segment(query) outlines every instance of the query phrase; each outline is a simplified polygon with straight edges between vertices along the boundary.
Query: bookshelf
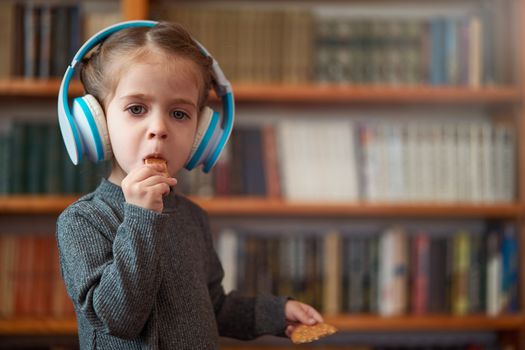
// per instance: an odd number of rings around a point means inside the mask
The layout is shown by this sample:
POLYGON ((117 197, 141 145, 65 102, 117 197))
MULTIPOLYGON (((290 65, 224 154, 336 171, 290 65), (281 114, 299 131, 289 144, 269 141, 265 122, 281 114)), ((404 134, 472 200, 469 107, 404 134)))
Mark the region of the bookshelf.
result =
MULTIPOLYGON (((430 103, 475 104, 493 105, 515 103, 520 100, 520 90, 514 87, 492 87, 475 89, 459 87, 435 87, 419 86, 415 87, 367 86, 326 86, 313 84, 294 86, 296 85, 244 84, 240 83, 233 86, 237 103, 257 102, 268 103, 336 103, 346 104, 351 103, 400 103, 407 104, 430 103)), ((61 81, 57 79, 39 80, 38 81, 15 78, 0 80, 0 94, 1 98, 16 97, 34 97, 49 98, 55 96, 58 92, 61 81)), ((83 89, 79 82, 73 81, 70 87, 71 96, 77 96, 83 94, 83 89)))
MULTIPOLYGON (((407 316, 386 318, 374 316, 357 316, 340 315, 336 316, 328 316, 325 321, 330 323, 342 331, 429 331, 443 330, 454 331, 483 330, 516 331, 522 327, 523 319, 522 315, 514 315, 495 318, 484 316, 453 317, 445 316, 407 316)), ((37 334, 60 335, 75 335, 77 331, 75 320, 52 320, 17 319, 6 321, 0 320, 0 335, 33 335, 37 334)))
MULTIPOLYGON (((337 86, 311 83, 287 84, 238 82, 233 85, 237 103, 256 106, 273 104, 331 106, 378 105, 427 105, 433 108, 442 104, 482 106, 493 109, 512 109, 517 115, 517 133, 519 140, 525 133, 525 109, 522 104, 525 99, 523 88, 517 84, 497 86, 461 87, 419 85, 411 86, 366 85, 350 84, 337 86)), ((203 207, 214 218, 247 217, 300 218, 395 218, 399 217, 445 219, 469 218, 511 220, 517 223, 520 236, 519 243, 521 251, 525 251, 523 216, 525 208, 525 178, 519 175, 517 200, 510 203, 467 204, 445 203, 369 203, 359 201, 348 203, 294 201, 282 199, 231 196, 210 198, 192 197, 195 202, 203 207)), ((525 348, 525 317, 522 306, 519 313, 494 316, 478 315, 457 316, 447 315, 381 317, 372 315, 356 315, 342 314, 327 316, 326 321, 345 331, 458 331, 479 330, 500 332, 510 339, 509 343, 516 349, 525 348)), ((68 205, 77 199, 79 195, 16 195, 0 195, 0 216, 15 216, 23 220, 30 219, 32 215, 56 216, 68 205)), ((21 336, 58 335, 75 336, 77 323, 71 319, 29 318, 0 319, 0 337, 21 336)), ((0 102, 13 99, 20 100, 27 97, 54 100, 58 91, 60 80, 55 78, 46 79, 2 78, 0 82, 0 102)), ((120 0, 122 17, 128 20, 150 18, 151 0, 120 0)), ((525 142, 519 141, 517 174, 525 174, 525 142)), ((71 95, 79 95, 83 93, 81 85, 75 81, 70 88, 71 95)), ((525 0, 514 0, 518 5, 520 17, 525 17, 525 0)), ((525 269, 521 258, 519 281, 525 281, 525 269)), ((519 63, 519 81, 523 80, 524 64, 519 63)), ((525 305, 525 292, 520 288, 520 305, 525 305)), ((518 57, 525 57, 524 47, 520 45, 518 57)), ((353 1, 337 1, 339 5, 353 1)))
POLYGON ((40 335, 75 335, 77 332, 77 324, 75 320, 67 319, 69 320, 43 319, 17 319, 13 320, 0 320, 0 333, 2 336, 27 335, 25 336, 40 335))
MULTIPOLYGON (((287 201, 279 199, 268 199, 252 197, 217 197, 211 198, 189 197, 213 216, 234 216, 315 217, 423 217, 446 218, 477 217, 499 219, 519 219, 523 214, 523 207, 516 204, 484 205, 426 204, 422 203, 412 204, 373 204, 365 203, 343 204, 297 201, 287 201)), ((58 214, 76 200, 79 196, 37 196, 0 196, 0 213, 21 215, 34 214, 58 214)))

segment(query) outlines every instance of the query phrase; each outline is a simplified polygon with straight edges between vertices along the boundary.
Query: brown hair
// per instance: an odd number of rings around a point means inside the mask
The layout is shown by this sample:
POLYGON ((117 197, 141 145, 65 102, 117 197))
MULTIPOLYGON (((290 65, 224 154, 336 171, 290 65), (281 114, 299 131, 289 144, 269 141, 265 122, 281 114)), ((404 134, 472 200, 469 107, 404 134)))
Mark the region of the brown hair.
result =
POLYGON ((166 54, 173 54, 181 58, 189 59, 194 62, 202 78, 202 84, 198 102, 199 110, 205 105, 208 97, 208 93, 212 83, 212 77, 211 73, 212 59, 204 55, 186 30, 180 24, 167 22, 160 22, 154 27, 132 27, 121 30, 111 35, 82 60, 82 66, 80 72, 80 79, 87 93, 92 94, 102 105, 114 93, 120 76, 119 72, 111 71, 112 63, 125 60, 131 60, 146 56, 156 51, 166 54))

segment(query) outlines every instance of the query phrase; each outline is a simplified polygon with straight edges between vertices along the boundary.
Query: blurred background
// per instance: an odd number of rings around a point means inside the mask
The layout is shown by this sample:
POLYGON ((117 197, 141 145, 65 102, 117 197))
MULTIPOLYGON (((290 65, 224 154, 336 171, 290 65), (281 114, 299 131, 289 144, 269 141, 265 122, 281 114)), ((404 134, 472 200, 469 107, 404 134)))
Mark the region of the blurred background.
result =
MULTIPOLYGON (((75 314, 61 279, 54 231, 57 215, 76 199, 94 189, 112 166, 109 162, 94 164, 84 160, 75 168, 68 159, 57 124, 56 98, 63 73, 81 44, 99 30, 122 20, 139 19, 167 20, 182 23, 217 60, 233 86, 236 102, 236 123, 229 142, 217 165, 208 175, 198 170, 180 172, 177 190, 208 210, 218 253, 225 271, 224 288, 252 295, 259 292, 286 295, 315 306, 340 332, 303 349, 525 349, 524 277, 520 252, 523 246, 524 168, 523 142, 525 110, 522 83, 525 0, 331 0, 227 0, 170 1, 164 0, 0 0, 0 349, 77 349, 75 314)), ((264 337, 251 343, 222 338, 223 349, 295 349, 286 338, 264 337)), ((76 79, 69 89, 70 98, 85 93, 76 79)), ((220 110, 220 101, 212 95, 210 105, 220 110)))

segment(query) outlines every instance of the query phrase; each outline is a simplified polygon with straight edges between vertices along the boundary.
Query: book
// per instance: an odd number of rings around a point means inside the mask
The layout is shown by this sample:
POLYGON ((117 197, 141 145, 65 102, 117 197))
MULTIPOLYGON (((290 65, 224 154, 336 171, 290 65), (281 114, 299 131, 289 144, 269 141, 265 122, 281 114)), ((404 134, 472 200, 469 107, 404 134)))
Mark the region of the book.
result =
POLYGON ((6 78, 12 76, 14 71, 15 51, 15 44, 17 36, 15 24, 16 16, 16 6, 14 1, 1 1, 0 6, 0 78, 6 78))
POLYGON ((451 254, 447 251, 450 246, 448 243, 451 238, 444 236, 435 236, 430 238, 429 247, 429 256, 428 261, 429 265, 428 278, 428 312, 434 314, 442 314, 450 311, 448 300, 449 285, 451 286, 447 269, 447 257, 451 254))
POLYGON ((41 123, 33 122, 30 124, 26 124, 28 145, 27 146, 27 166, 26 170, 27 172, 25 188, 28 193, 40 194, 44 192, 44 182, 45 174, 47 174, 47 165, 45 162, 46 140, 45 140, 47 125, 46 123, 41 123))
POLYGON ((11 164, 11 146, 10 148, 11 139, 10 141, 11 136, 7 126, 2 127, 4 128, 0 128, 0 164, 5 164, 0 169, 0 194, 4 195, 10 193, 11 177, 11 168, 7 165, 11 164))
POLYGON ((80 11, 82 12, 83 21, 82 32, 82 42, 87 40, 101 30, 114 24, 122 21, 122 15, 119 8, 118 3, 98 0, 94 1, 82 2, 80 11))
POLYGON ((324 272, 323 295, 323 309, 325 314, 336 314, 341 312, 341 291, 342 287, 341 282, 342 269, 341 240, 339 232, 334 230, 324 234, 324 272))
POLYGON ((368 261, 366 246, 366 240, 358 235, 352 235, 346 239, 345 250, 345 254, 348 273, 347 287, 348 311, 350 313, 363 313, 367 311, 367 308, 365 296, 365 282, 366 284, 365 266, 368 261))
POLYGON ((51 35, 51 49, 50 74, 53 76, 63 76, 72 57, 69 56, 69 42, 67 36, 69 32, 71 19, 68 14, 67 6, 56 6, 52 8, 51 35))
POLYGON ((501 298, 502 276, 502 259, 500 247, 500 236, 497 230, 493 228, 488 232, 487 243, 487 268, 486 291, 487 291, 486 298, 486 314, 493 316, 498 315, 502 311, 501 298))
POLYGON ((378 295, 379 313, 382 316, 392 316, 404 314, 407 310, 408 302, 407 295, 408 273, 407 240, 406 234, 401 227, 393 227, 386 230, 381 237, 379 252, 380 256, 379 269, 379 297, 378 295))
POLYGON ((519 309, 518 279, 519 267, 518 234, 513 224, 503 225, 501 239, 501 264, 502 271, 501 294, 501 308, 502 312, 509 313, 517 312, 519 309))
POLYGON ((35 240, 29 235, 23 235, 17 239, 17 242, 15 250, 15 267, 13 292, 14 294, 14 314, 21 317, 26 317, 31 316, 33 304, 33 298, 34 284, 33 273, 35 254, 35 240))
POLYGON ((10 142, 9 146, 11 157, 11 164, 9 177, 11 193, 25 193, 27 189, 25 180, 27 175, 28 144, 27 131, 27 124, 18 121, 12 123, 10 142))
POLYGON ((468 77, 468 86, 474 88, 479 88, 481 85, 482 81, 481 81, 483 69, 483 63, 482 59, 483 45, 482 37, 483 25, 480 18, 474 15, 469 18, 469 32, 470 36, 469 41, 469 55, 468 68, 469 66, 468 77))
POLYGON ((483 234, 473 233, 470 237, 470 246, 471 246, 469 259, 468 282, 468 289, 467 293, 468 299, 468 313, 472 314, 483 313, 485 309, 485 305, 484 301, 485 295, 484 290, 486 269, 484 267, 486 260, 486 251, 485 238, 483 234))
POLYGON ((429 280, 435 276, 431 276, 430 263, 430 239, 425 232, 419 232, 412 237, 411 254, 411 264, 413 268, 411 282, 411 308, 412 314, 418 315, 422 315, 428 312, 430 285, 429 280))
POLYGON ((11 317, 15 314, 14 309, 14 295, 15 267, 16 269, 15 260, 17 240, 18 239, 14 234, 4 233, 0 237, 0 284, 3 288, 0 288, 0 317, 7 318, 11 317))
POLYGON ((40 9, 39 36, 37 40, 39 40, 38 69, 38 77, 42 79, 47 79, 50 77, 51 69, 51 47, 52 33, 51 35, 52 27, 52 10, 50 4, 43 4, 40 9))
POLYGON ((62 162, 69 161, 68 156, 64 153, 66 152, 63 146, 63 143, 58 126, 53 123, 47 125, 45 132, 45 137, 46 143, 45 148, 45 156, 46 172, 44 178, 44 192, 50 194, 56 194, 62 192, 61 182, 62 178, 62 162))
POLYGON ((267 192, 264 166, 263 137, 261 128, 257 127, 245 127, 236 129, 238 133, 243 133, 244 146, 242 150, 241 158, 242 168, 242 173, 244 177, 243 182, 245 187, 243 192, 247 195, 254 196, 265 196, 267 192))
POLYGON ((453 256, 453 265, 452 288, 452 312, 457 315, 464 315, 468 313, 470 300, 469 300, 468 295, 469 285, 468 272, 470 268, 470 253, 471 249, 470 238, 470 234, 463 231, 454 235, 453 256))
POLYGON ((39 26, 40 10, 33 2, 29 2, 24 5, 23 12, 23 48, 24 52, 23 59, 24 64, 23 67, 23 74, 26 79, 31 79, 37 77, 38 73, 39 51, 39 26))
POLYGON ((280 166, 278 158, 276 139, 275 125, 264 125, 262 128, 262 155, 264 164, 263 166, 265 174, 264 176, 266 183, 266 192, 268 198, 280 198, 282 194, 281 189, 281 181, 279 177, 280 170, 280 166))

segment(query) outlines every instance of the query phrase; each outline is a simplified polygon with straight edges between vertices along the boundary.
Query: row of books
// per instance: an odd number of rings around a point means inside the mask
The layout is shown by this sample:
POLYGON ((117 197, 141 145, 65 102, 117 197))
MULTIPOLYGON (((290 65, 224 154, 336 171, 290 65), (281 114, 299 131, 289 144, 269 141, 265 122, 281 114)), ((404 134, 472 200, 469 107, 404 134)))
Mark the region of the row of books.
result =
POLYGON ((242 4, 213 6, 212 4, 177 4, 165 2, 152 6, 151 18, 181 23, 200 41, 217 60, 228 78, 235 82, 270 82, 299 83, 309 81, 311 76, 313 43, 312 38, 313 19, 309 11, 297 8, 289 10, 283 7, 265 8, 258 6, 247 6, 242 4))
POLYGON ((484 72, 482 49, 484 43, 482 35, 483 24, 477 15, 464 18, 436 18, 425 21, 419 20, 350 20, 344 21, 339 18, 324 19, 318 25, 323 27, 318 32, 322 32, 315 39, 314 80, 321 83, 340 84, 373 84, 406 85, 422 84, 435 85, 456 85, 478 87, 482 84, 494 84, 493 73, 488 67, 484 72))
POLYGON ((0 233, 0 318, 27 317, 35 317, 61 319, 74 319, 74 310, 73 305, 67 293, 60 273, 58 251, 54 235, 45 233, 39 234, 18 234, 0 233))
POLYGON ((486 203, 511 201, 516 198, 517 149, 515 129, 511 124, 473 121, 465 122, 397 123, 393 122, 357 125, 359 155, 358 168, 362 173, 362 182, 358 184, 364 191, 361 197, 371 201, 401 201, 482 202, 486 203))
POLYGON ((515 199, 516 183, 516 142, 514 129, 506 123, 492 124, 478 121, 466 122, 421 123, 417 122, 384 122, 354 123, 347 121, 320 121, 290 120, 271 125, 255 126, 238 126, 234 131, 230 143, 211 176, 193 172, 180 174, 180 185, 183 192, 206 196, 250 195, 295 200, 306 200, 390 202, 460 202, 483 203, 509 202, 515 199))
POLYGON ((433 233, 423 230, 410 231, 402 227, 390 227, 378 232, 346 232, 340 228, 317 233, 314 229, 293 232, 229 227, 221 230, 216 241, 217 250, 225 271, 224 286, 227 291, 235 289, 248 294, 264 292, 290 296, 311 304, 328 314, 349 313, 353 314, 372 313, 387 316, 410 314, 449 314, 460 315, 485 313, 491 315, 518 312, 518 239, 515 226, 509 225, 489 227, 485 232, 471 232, 461 229, 457 231, 433 233))
POLYGON ((60 1, 44 2, 5 0, 0 3, 0 31, 4 40, 0 40, 0 77, 16 76, 46 79, 52 76, 62 76, 74 55, 84 41, 99 30, 121 20, 118 3, 114 2, 95 1, 85 2, 60 1))
POLYGON ((56 123, 44 122, 33 122, 15 121, 10 126, 9 130, 0 133, 0 190, 0 194, 12 194, 31 193, 35 194, 86 193, 95 189, 102 177, 109 174, 110 162, 94 164, 84 158, 78 166, 73 165, 68 156, 61 137, 59 128, 56 123))
MULTIPOLYGON (((257 6, 184 4, 159 3, 152 7, 152 18, 180 22, 217 58, 230 80, 237 82, 262 82, 297 83, 312 81, 329 83, 454 84, 473 86, 510 83, 510 24, 508 20, 508 5, 486 6, 477 12, 445 17, 411 16, 387 18, 383 15, 349 16, 347 8, 328 16, 315 7, 257 6)), ((119 9, 114 2, 95 1, 76 3, 70 1, 47 3, 7 0, 0 3, 2 41, 0 41, 0 76, 16 75, 31 78, 45 78, 62 75, 81 43, 97 31, 122 19, 119 9)))
POLYGON ((507 4, 482 6, 476 11, 453 12, 448 15, 427 13, 417 15, 387 16, 383 13, 370 13, 358 16, 353 14, 352 7, 347 5, 331 11, 324 11, 324 6, 253 6, 214 4, 170 4, 166 2, 152 5, 152 17, 159 20, 168 20, 182 23, 217 58, 230 80, 244 82, 300 83, 312 81, 324 83, 363 83, 461 85, 477 87, 481 84, 501 84, 510 83, 509 65, 512 36, 507 4), (507 47, 502 47, 502 41, 507 42, 507 47))
POLYGON ((231 139, 230 148, 219 162, 215 171, 215 195, 234 195, 243 194, 285 198, 291 200, 313 201, 320 200, 350 202, 360 200, 372 202, 509 202, 515 200, 516 180, 516 137, 513 127, 505 123, 493 124, 479 121, 422 123, 417 121, 398 121, 356 122, 348 120, 325 120, 287 119, 271 125, 255 126, 238 125, 231 139))
MULTIPOLYGON (((177 176, 179 180, 177 190, 187 195, 210 196, 261 196, 306 201, 354 202, 358 201, 379 202, 497 203, 514 201, 516 197, 516 138, 514 128, 508 123, 468 122, 437 122, 427 123, 403 121, 375 122, 356 122, 348 120, 334 120, 318 121, 302 119, 284 119, 274 124, 252 125, 240 125, 234 129, 228 145, 211 175, 198 171, 181 171, 177 176)), ((11 164, 0 169, 0 193, 85 193, 94 189, 109 170, 109 162, 94 164, 85 159, 76 167, 72 165, 66 153, 56 123, 14 121, 9 131, 0 134, 0 164, 11 164)))
MULTIPOLYGON (((235 289, 247 294, 265 292, 290 296, 314 305, 325 313, 376 313, 387 316, 409 313, 413 314, 448 313, 459 315, 482 313, 493 315, 518 312, 518 238, 514 227, 509 224, 492 228, 483 233, 470 233, 463 230, 435 235, 422 231, 409 232, 401 227, 387 228, 383 232, 349 233, 336 229, 325 232, 306 231, 282 232, 225 228, 220 231, 216 243, 217 250, 225 271, 223 283, 226 291, 235 289)), ((17 234, 1 233, 0 239, 0 317, 27 316, 47 316, 57 318, 73 317, 73 310, 60 274, 56 242, 52 234, 17 234)))
MULTIPOLYGON (((207 10, 193 6, 181 8, 177 5, 177 11, 158 10, 168 19, 185 23, 207 46, 211 46, 231 79, 235 81, 272 81, 295 82, 313 80, 324 82, 350 82, 365 83, 376 82, 403 83, 464 84, 477 86, 483 79, 485 83, 492 83, 503 79, 497 78, 493 62, 480 49, 492 47, 487 40, 495 40, 489 35, 483 35, 486 31, 479 16, 472 16, 467 19, 433 19, 426 22, 419 20, 386 20, 379 19, 357 20, 338 17, 334 18, 316 17, 309 11, 216 8, 207 10), (229 45, 215 39, 221 36, 221 31, 243 37, 229 36, 230 40, 237 39, 238 43, 229 45), (280 57, 273 57, 279 44, 280 57), (231 31, 239 26, 244 26, 242 31, 231 31), (297 50, 296 58, 289 55, 297 50), (234 27, 226 29, 225 24, 234 27)), ((6 33, 11 33, 15 40, 6 40, 6 46, 12 41, 12 50, 6 50, 7 55, 13 50, 14 75, 46 78, 50 75, 61 75, 75 50, 79 47, 80 41, 97 30, 121 19, 117 11, 99 11, 108 4, 90 5, 94 12, 79 6, 68 6, 21 4, 7 2, 3 5, 14 20, 6 21, 6 33), (84 28, 78 27, 81 22, 86 23, 84 28), (17 61, 25 64, 16 66, 17 61)))

